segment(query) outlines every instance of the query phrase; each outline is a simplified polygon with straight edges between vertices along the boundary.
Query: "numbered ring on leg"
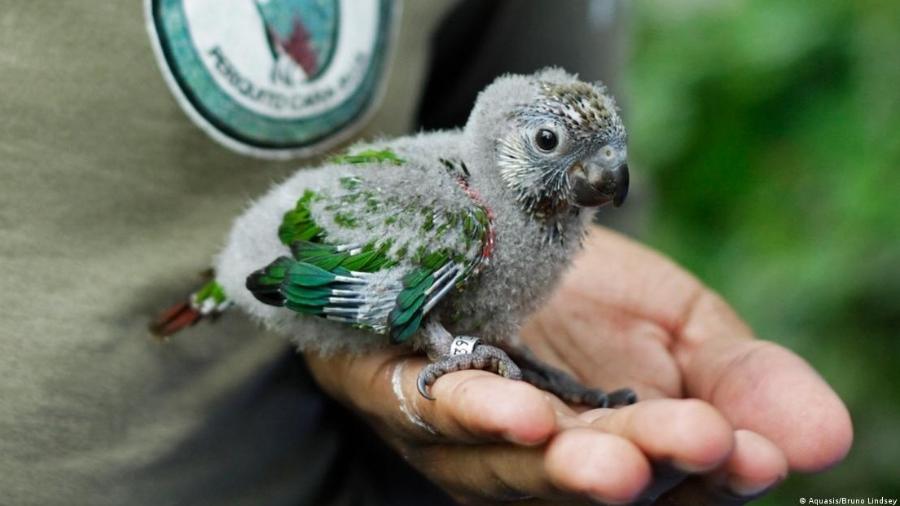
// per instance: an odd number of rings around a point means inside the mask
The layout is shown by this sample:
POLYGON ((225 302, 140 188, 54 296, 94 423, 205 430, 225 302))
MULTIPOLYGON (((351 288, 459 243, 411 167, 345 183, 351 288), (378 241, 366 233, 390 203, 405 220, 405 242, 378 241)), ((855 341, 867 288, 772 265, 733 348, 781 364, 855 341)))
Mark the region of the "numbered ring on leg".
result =
POLYGON ((465 336, 458 336, 453 339, 450 348, 450 355, 458 355, 471 354, 480 341, 478 338, 465 336))

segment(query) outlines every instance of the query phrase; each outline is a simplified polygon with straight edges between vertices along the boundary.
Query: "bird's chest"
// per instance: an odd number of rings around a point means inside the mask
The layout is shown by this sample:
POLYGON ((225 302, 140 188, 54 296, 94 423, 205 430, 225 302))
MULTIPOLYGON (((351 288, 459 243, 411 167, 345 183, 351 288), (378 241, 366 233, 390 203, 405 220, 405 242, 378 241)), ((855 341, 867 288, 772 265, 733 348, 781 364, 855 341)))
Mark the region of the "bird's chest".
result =
POLYGON ((542 227, 532 221, 515 216, 501 216, 494 223, 494 248, 490 259, 479 275, 452 301, 445 318, 449 326, 455 328, 455 332, 473 335, 492 341, 505 340, 518 333, 518 328, 525 317, 545 302, 564 271, 568 266, 578 246, 578 236, 561 240, 547 241, 542 227))

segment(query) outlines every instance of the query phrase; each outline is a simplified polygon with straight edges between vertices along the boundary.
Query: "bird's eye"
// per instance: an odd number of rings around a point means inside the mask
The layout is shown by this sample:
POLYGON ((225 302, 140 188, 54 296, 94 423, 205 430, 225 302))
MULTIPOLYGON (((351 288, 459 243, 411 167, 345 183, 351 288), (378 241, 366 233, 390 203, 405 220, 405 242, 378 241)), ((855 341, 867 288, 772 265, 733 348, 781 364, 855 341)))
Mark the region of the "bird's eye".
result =
POLYGON ((551 151, 556 148, 559 143, 558 135, 549 129, 540 129, 535 136, 535 145, 541 150, 547 152, 551 151))

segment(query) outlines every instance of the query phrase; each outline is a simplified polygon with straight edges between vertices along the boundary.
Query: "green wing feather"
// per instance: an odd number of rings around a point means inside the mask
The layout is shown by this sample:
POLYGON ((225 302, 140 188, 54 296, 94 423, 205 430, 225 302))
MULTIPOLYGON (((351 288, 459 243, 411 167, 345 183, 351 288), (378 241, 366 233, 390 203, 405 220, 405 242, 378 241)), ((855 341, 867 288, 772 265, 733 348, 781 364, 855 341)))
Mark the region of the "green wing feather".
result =
POLYGON ((281 226, 279 227, 278 234, 282 243, 289 246, 297 241, 311 241, 316 242, 321 241, 324 237, 324 230, 317 225, 311 216, 310 206, 314 200, 321 198, 319 194, 311 190, 306 190, 297 203, 296 207, 285 214, 281 226))
MULTIPOLYGON (((393 342, 405 342, 420 328, 425 315, 449 290, 462 284, 484 259, 484 246, 490 225, 487 210, 476 204, 451 211, 440 211, 412 202, 401 203, 372 189, 373 185, 362 185, 360 177, 346 176, 339 179, 340 193, 334 195, 321 191, 305 190, 293 209, 286 212, 278 231, 280 241, 291 248, 292 257, 281 257, 247 277, 247 287, 261 302, 288 308, 299 313, 321 316, 388 334, 393 342), (318 213, 331 213, 330 227, 371 230, 373 239, 361 245, 334 244, 329 237, 340 231, 323 226, 329 220, 317 220, 318 213), (370 274, 400 269, 394 287, 379 287, 380 292, 370 286, 370 274), (394 244, 396 236, 414 236, 416 243, 394 244), (428 245, 438 243, 444 246, 431 250, 428 245)), ((341 163, 404 163, 394 152, 369 150, 335 159, 341 163)))
POLYGON ((405 161, 396 155, 392 150, 386 149, 382 150, 368 149, 352 154, 344 154, 333 157, 329 162, 337 164, 353 164, 376 163, 382 163, 386 162, 396 165, 403 165, 405 161))

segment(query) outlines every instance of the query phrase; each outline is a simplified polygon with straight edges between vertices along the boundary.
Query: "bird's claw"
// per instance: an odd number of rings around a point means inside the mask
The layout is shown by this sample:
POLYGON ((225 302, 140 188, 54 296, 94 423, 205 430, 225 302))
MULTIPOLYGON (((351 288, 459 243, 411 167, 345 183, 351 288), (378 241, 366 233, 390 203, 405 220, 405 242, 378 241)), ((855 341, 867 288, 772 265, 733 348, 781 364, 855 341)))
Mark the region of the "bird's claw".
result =
POLYGON ((426 378, 428 377, 425 370, 429 366, 425 366, 427 367, 421 371, 417 378, 417 387, 418 391, 422 396, 428 400, 436 400, 430 393, 429 385, 426 378))
POLYGON ((504 351, 496 347, 478 343, 471 353, 444 356, 440 359, 425 366, 419 374, 417 380, 417 388, 420 394, 427 399, 434 400, 430 392, 431 385, 442 376, 451 372, 474 369, 490 371, 507 378, 515 380, 522 380, 522 374, 519 368, 504 351))
POLYGON ((625 388, 616 390, 607 394, 608 404, 611 407, 627 406, 636 403, 638 399, 637 395, 631 388, 625 388))

